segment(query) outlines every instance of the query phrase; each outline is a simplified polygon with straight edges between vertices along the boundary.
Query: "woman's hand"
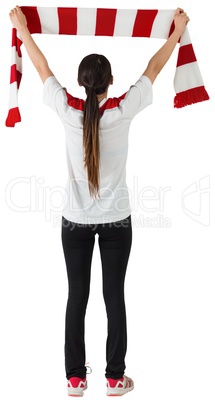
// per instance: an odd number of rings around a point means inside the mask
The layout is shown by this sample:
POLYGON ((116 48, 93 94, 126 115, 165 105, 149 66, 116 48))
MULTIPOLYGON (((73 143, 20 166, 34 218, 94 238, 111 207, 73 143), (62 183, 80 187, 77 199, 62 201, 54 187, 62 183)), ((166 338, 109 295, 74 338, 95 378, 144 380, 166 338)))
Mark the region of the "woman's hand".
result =
POLYGON ((185 29, 187 24, 190 20, 186 13, 185 13, 183 9, 179 8, 178 7, 175 13, 174 18, 175 30, 181 34, 179 35, 182 35, 185 29))
POLYGON ((48 63, 45 57, 39 48, 36 44, 29 31, 27 25, 27 20, 20 7, 17 6, 13 9, 12 9, 9 15, 12 23, 14 27, 21 33, 21 38, 23 43, 32 62, 39 74, 43 82, 50 76, 54 76, 48 65, 48 63))
POLYGON ((15 28, 20 32, 24 30, 27 26, 27 22, 26 18, 21 9, 19 6, 17 6, 11 10, 9 14, 10 18, 11 21, 14 27, 15 28))

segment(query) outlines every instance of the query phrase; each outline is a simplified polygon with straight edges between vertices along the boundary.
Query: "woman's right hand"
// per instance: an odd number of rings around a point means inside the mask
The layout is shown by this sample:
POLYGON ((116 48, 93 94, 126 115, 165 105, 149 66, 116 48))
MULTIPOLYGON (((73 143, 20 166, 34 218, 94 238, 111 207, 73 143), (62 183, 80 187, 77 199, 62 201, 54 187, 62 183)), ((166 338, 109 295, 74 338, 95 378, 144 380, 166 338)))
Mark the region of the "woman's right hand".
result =
POLYGON ((179 8, 178 7, 175 13, 174 18, 175 30, 180 33, 181 36, 185 30, 187 24, 190 20, 186 13, 185 13, 183 9, 179 8))
POLYGON ((21 9, 19 6, 17 6, 11 10, 9 14, 10 18, 11 21, 14 27, 15 28, 20 32, 24 29, 28 28, 27 27, 27 22, 26 18, 21 9))

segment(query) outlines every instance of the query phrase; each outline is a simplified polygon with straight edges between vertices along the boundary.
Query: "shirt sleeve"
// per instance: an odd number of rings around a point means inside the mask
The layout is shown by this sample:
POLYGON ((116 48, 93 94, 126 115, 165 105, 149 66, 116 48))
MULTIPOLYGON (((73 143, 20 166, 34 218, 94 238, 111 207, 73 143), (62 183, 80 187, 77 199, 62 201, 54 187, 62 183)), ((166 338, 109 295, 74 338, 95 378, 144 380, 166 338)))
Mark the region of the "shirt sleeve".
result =
POLYGON ((57 80, 55 76, 51 76, 46 79, 44 83, 43 94, 43 100, 45 104, 49 106, 60 116, 61 116, 65 113, 68 106, 67 100, 66 91, 57 80))
POLYGON ((143 74, 135 84, 131 86, 124 99, 121 103, 122 113, 131 118, 132 118, 141 111, 152 103, 153 99, 152 86, 152 84, 150 80, 147 76, 144 75, 143 74))

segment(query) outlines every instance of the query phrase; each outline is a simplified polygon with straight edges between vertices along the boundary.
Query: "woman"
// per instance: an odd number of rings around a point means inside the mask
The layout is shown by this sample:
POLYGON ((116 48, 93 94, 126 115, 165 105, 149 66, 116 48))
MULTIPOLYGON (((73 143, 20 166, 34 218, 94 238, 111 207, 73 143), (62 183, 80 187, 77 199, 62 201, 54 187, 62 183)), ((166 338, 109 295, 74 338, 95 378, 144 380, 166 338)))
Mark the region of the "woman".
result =
POLYGON ((170 57, 189 20, 185 12, 178 7, 174 16, 175 30, 158 52, 151 58, 146 69, 134 86, 120 98, 107 99, 109 85, 113 84, 113 80, 110 63, 104 56, 95 54, 88 55, 81 61, 78 71, 78 83, 86 89, 86 101, 72 97, 58 82, 49 67, 46 59, 33 40, 27 26, 26 19, 18 5, 9 14, 14 26, 20 33, 28 54, 44 84, 44 101, 57 112, 63 123, 66 135, 67 155, 69 173, 62 219, 62 241, 68 277, 69 293, 66 314, 65 343, 65 365, 68 384, 68 394, 72 396, 82 396, 87 386, 85 359, 84 322, 89 293, 91 262, 96 233, 98 238, 101 257, 103 278, 103 293, 106 307, 108 323, 108 332, 106 353, 107 361, 106 371, 107 385, 107 396, 122 395, 134 388, 133 381, 125 375, 125 357, 127 344, 126 315, 124 296, 124 282, 132 239, 131 212, 125 174, 128 144, 129 127, 133 117, 152 102, 152 84, 170 57))

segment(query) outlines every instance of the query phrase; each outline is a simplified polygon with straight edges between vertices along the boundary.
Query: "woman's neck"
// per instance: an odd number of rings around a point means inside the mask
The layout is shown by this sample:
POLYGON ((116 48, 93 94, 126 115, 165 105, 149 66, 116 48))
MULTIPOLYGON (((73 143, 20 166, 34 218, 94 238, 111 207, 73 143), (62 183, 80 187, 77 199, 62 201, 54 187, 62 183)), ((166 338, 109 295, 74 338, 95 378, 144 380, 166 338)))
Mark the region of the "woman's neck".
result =
POLYGON ((105 92, 105 93, 97 95, 98 103, 100 103, 103 99, 107 98, 107 92, 105 92))

